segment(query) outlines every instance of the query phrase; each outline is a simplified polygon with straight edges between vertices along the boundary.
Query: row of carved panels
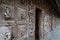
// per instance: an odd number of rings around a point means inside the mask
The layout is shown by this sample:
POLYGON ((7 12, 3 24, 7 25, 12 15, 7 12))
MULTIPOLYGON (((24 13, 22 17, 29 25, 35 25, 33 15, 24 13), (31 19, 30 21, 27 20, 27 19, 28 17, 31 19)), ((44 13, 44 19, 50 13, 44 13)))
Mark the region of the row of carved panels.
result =
MULTIPOLYGON (((3 14, 1 15, 0 20, 3 20, 2 22, 0 22, 1 23, 3 24, 3 27, 4 25, 14 24, 14 23, 20 26, 17 26, 18 27, 18 38, 21 38, 21 37, 24 38, 25 37, 26 38, 27 37, 28 38, 28 36, 30 37, 31 36, 33 38, 34 35, 34 31, 33 30, 34 30, 34 27, 33 24, 32 24, 33 22, 32 22, 32 19, 34 21, 34 16, 32 14, 31 15, 29 14, 29 17, 25 9, 22 9, 22 8, 16 8, 14 9, 14 7, 9 5, 5 5, 4 3, 3 5, 0 5, 0 11, 1 13, 0 14, 3 14), (11 18, 13 18, 13 20, 8 20, 8 21, 4 19, 5 17, 10 15, 11 18), (31 26, 29 28, 26 27, 31 26), (31 33, 33 33, 32 35, 30 35, 31 33), (31 32, 29 31, 32 30, 31 32), (20 25, 21 23, 22 25, 20 25), (29 25, 29 24, 31 24, 29 25), (27 33, 27 32, 29 32, 27 33), (27 34, 25 35, 25 34, 27 34), (16 10, 15 9, 16 9, 16 10), (5 16, 4 16, 5 15, 5 16), (31 20, 31 21, 30 20, 31 20), (3 22, 3 23, 2 23, 3 22), (16 23, 15 22, 16 22, 16 23), (30 23, 29 23, 30 22, 30 23), (3 24, 4 23, 4 24, 3 24), (33 29, 32 29, 33 28, 33 29), (23 30, 24 29, 24 30, 23 30), (28 34, 29 34, 29 35, 28 34), (28 36, 27 36, 28 35, 28 36), (29 36, 30 35, 30 36, 29 36), (25 36, 26 36, 26 37, 25 36)), ((23 39, 20 39, 23 40, 23 39)), ((14 29, 13 29, 14 30, 14 29)), ((30 38, 29 38, 30 39, 30 38)), ((19 39, 18 39, 19 40, 19 39)), ((25 39, 24 39, 25 40, 25 39)))

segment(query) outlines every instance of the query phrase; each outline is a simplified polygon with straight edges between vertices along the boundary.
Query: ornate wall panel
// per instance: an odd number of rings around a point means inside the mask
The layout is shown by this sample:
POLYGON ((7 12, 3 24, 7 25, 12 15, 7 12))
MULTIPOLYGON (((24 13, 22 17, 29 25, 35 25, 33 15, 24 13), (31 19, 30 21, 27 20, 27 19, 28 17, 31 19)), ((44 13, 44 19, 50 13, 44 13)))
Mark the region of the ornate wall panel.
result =
MULTIPOLYGON (((16 40, 35 40, 35 10, 34 6, 32 10, 32 7, 28 7, 28 9, 31 9, 29 11, 25 9, 15 6, 17 5, 14 6, 6 4, 1 4, 0 7, 0 16, 1 14, 0 18, 1 22, 0 20, 0 27, 4 27, 3 26, 8 28, 11 27, 11 36, 10 34, 11 38, 9 39, 16 40)), ((9 28, 8 30, 10 30, 9 28)), ((8 38, 7 40, 9 40, 8 38)))
POLYGON ((10 5, 2 4, 0 6, 0 32, 1 36, 0 34, 0 40, 11 40, 12 38, 11 39, 12 35, 12 31, 14 31, 12 29, 14 21, 14 7, 10 5))

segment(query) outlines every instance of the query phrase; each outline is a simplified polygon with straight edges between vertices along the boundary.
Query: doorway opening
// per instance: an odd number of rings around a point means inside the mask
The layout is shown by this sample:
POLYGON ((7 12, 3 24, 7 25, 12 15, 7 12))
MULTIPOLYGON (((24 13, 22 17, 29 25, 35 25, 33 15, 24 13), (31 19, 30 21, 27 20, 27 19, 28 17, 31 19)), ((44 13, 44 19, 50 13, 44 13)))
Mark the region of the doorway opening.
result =
POLYGON ((40 36, 38 35, 41 35, 39 31, 40 31, 40 27, 39 29, 40 25, 39 27, 40 22, 40 18, 42 10, 41 10, 38 8, 36 8, 35 12, 36 14, 35 19, 36 17, 35 22, 36 22, 35 25, 35 40, 40 40, 40 36))

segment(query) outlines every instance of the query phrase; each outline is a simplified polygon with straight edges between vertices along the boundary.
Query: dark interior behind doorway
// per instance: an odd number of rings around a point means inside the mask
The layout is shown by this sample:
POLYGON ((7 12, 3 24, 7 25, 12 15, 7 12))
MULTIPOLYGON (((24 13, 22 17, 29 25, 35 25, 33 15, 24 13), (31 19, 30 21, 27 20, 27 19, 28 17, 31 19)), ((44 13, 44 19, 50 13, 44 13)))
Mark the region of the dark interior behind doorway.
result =
POLYGON ((35 19, 36 17, 35 22, 36 22, 35 25, 35 40, 40 40, 39 33, 40 35, 39 30, 40 30, 39 27, 39 20, 41 12, 41 10, 37 8, 36 7, 36 12, 35 10, 36 14, 35 19))

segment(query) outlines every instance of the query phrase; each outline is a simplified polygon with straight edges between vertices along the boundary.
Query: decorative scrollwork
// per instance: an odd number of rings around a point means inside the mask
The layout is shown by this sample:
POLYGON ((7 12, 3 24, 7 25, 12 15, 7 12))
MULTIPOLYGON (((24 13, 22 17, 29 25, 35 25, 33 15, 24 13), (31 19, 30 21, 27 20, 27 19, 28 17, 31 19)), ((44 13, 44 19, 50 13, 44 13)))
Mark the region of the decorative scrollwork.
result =
POLYGON ((12 19, 11 18, 10 11, 8 7, 5 7, 5 11, 4 16, 6 20, 12 19))

